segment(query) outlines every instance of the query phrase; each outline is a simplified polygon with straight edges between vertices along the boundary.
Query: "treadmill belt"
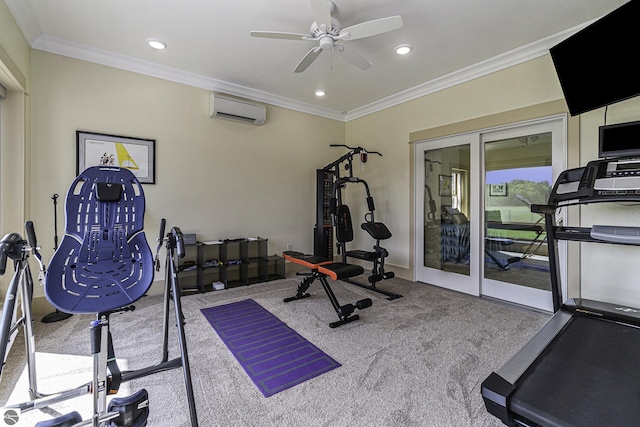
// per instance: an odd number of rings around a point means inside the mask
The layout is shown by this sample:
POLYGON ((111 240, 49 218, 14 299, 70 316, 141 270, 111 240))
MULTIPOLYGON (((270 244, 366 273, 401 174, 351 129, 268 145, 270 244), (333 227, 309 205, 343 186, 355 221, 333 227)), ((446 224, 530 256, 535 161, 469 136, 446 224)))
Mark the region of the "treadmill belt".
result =
POLYGON ((597 319, 574 316, 566 326, 517 382, 516 391, 512 394, 510 408, 515 413, 542 426, 640 426, 640 329, 597 319))

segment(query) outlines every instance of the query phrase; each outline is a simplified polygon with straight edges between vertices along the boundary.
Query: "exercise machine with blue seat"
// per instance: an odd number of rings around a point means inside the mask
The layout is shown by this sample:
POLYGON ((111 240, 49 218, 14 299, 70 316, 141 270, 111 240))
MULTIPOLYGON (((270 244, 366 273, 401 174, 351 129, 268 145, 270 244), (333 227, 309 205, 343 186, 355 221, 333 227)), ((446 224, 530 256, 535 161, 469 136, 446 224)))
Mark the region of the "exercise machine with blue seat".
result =
MULTIPOLYGON (((393 272, 385 270, 385 261, 389 254, 388 250, 381 246, 381 242, 392 237, 392 233, 384 223, 374 220, 375 204, 368 185, 366 181, 353 175, 353 156, 358 156, 362 164, 367 163, 369 154, 382 155, 375 151, 368 151, 361 147, 352 147, 342 144, 331 144, 332 147, 347 147, 350 151, 318 172, 332 176, 332 181, 328 206, 328 213, 331 218, 331 223, 335 229, 336 248, 342 258, 342 262, 346 264, 348 257, 372 263, 371 274, 367 277, 368 285, 357 282, 350 278, 343 279, 349 283, 385 295, 390 300, 401 298, 402 295, 386 290, 378 288, 376 284, 381 281, 395 277, 393 272), (353 241, 355 236, 350 209, 343 199, 343 191, 351 184, 362 185, 365 190, 367 210, 360 228, 366 232, 375 242, 371 250, 349 250, 346 245, 353 241), (348 172, 348 176, 341 176, 340 166, 344 164, 344 169, 348 172)), ((326 248, 316 248, 315 255, 323 255, 317 252, 327 252, 326 248)), ((320 217, 321 204, 319 203, 318 209, 320 217)), ((322 206, 322 215, 324 215, 324 206, 322 206)), ((320 239, 316 235, 316 242, 320 239)), ((320 229, 317 224, 316 229, 320 229)))
POLYGON ((306 292, 316 279, 320 281, 331 303, 339 318, 339 320, 329 324, 332 329, 359 319, 359 314, 353 314, 356 309, 362 310, 371 306, 372 302, 370 298, 366 298, 358 301, 354 304, 340 305, 334 293, 327 280, 329 276, 333 281, 344 280, 361 274, 365 271, 361 266, 344 263, 336 263, 326 258, 294 251, 285 251, 282 256, 291 262, 311 269, 311 273, 303 273, 302 275, 306 276, 299 285, 295 296, 284 299, 284 303, 310 297, 310 294, 306 292))
POLYGON ((91 420, 82 421, 76 412, 38 423, 36 427, 56 427, 78 425, 117 427, 140 427, 146 425, 148 416, 148 393, 143 389, 127 397, 113 397, 107 407, 107 395, 116 394, 121 383, 172 369, 182 368, 191 426, 198 426, 185 334, 176 263, 178 258, 184 256, 184 239, 179 227, 175 227, 164 237, 166 221, 162 220, 157 252, 154 260, 143 229, 145 202, 142 186, 133 173, 125 168, 95 166, 82 171, 71 185, 67 195, 65 209, 65 234, 49 265, 45 280, 45 296, 56 309, 69 314, 96 314, 96 319, 90 323, 91 352, 94 360, 92 381, 77 388, 12 406, 23 411, 47 407, 52 404, 85 394, 92 394, 94 401, 91 420), (154 272, 159 270, 158 253, 164 242, 167 250, 165 274, 163 345, 161 361, 152 366, 130 371, 121 371, 117 365, 109 323, 110 316, 116 313, 132 312, 135 308, 134 303, 145 295, 153 282, 154 272), (173 300, 181 356, 169 361, 168 343, 170 303, 173 300))

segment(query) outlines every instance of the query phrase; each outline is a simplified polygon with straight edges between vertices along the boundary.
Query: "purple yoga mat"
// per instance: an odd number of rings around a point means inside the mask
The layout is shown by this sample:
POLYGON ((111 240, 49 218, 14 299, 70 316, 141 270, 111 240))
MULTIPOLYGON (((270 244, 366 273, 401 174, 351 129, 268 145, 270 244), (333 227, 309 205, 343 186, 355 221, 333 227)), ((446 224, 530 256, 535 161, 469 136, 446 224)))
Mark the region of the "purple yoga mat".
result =
POLYGON ((253 300, 248 300, 202 309, 201 311, 214 329, 265 397, 269 396, 327 372, 341 365, 297 333, 276 317, 253 300))

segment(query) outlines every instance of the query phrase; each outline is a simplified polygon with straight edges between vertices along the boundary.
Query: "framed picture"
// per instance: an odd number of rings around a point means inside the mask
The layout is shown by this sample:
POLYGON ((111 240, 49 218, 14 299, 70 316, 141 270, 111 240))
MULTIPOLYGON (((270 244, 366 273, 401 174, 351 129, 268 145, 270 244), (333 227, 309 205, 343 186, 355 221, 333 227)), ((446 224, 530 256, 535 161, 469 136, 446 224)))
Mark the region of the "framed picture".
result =
POLYGON ((451 176, 443 175, 439 175, 439 196, 444 197, 451 197, 452 195, 452 178, 451 176))
POLYGON ((497 184, 490 184, 489 193, 490 196, 507 196, 507 183, 501 183, 497 184))
POLYGON ((76 175, 87 168, 93 166, 112 166, 121 167, 131 170, 141 183, 155 184, 155 140, 133 138, 120 136, 77 131, 77 160, 76 175))

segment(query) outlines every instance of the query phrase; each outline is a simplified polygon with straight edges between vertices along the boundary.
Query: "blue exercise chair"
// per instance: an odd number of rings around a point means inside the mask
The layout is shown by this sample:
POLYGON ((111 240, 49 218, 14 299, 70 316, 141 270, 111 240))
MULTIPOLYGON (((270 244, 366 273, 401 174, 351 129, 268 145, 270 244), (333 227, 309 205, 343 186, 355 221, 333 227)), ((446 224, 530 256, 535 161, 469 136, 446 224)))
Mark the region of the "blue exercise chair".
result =
POLYGON ((134 302, 143 296, 152 284, 154 276, 153 256, 143 230, 145 203, 143 188, 130 170, 122 168, 89 167, 73 181, 66 198, 65 213, 66 218, 65 233, 60 245, 51 260, 45 283, 45 294, 50 303, 61 311, 69 313, 98 313, 118 309, 134 302))
MULTIPOLYGON (((109 316, 114 313, 134 310, 132 304, 146 294, 153 282, 155 262, 143 230, 145 202, 142 186, 132 172, 126 168, 96 166, 85 169, 72 183, 67 194, 65 208, 65 234, 49 265, 45 281, 45 296, 57 310, 72 314, 96 313, 96 319, 90 325, 94 370, 92 384, 78 388, 94 395, 93 426, 123 427, 145 427, 148 414, 148 395, 144 389, 128 397, 112 399, 107 408, 106 395, 116 393, 121 383, 166 370, 182 367, 191 423, 194 427, 198 425, 190 372, 179 289, 176 272, 176 257, 184 257, 184 241, 180 229, 175 227, 164 237, 165 220, 162 220, 158 249, 166 241, 167 255, 164 306, 164 339, 161 362, 141 370, 121 372, 116 363, 109 325, 109 316), (180 358, 168 359, 169 300, 173 300, 180 345, 180 358)), ((70 426, 80 422, 78 413, 72 413, 35 425, 39 427, 53 427, 70 426)), ((23 410, 46 406, 54 402, 49 399, 44 403, 30 402, 19 407, 23 410)), ((79 395, 76 390, 61 393, 58 401, 79 395)))

